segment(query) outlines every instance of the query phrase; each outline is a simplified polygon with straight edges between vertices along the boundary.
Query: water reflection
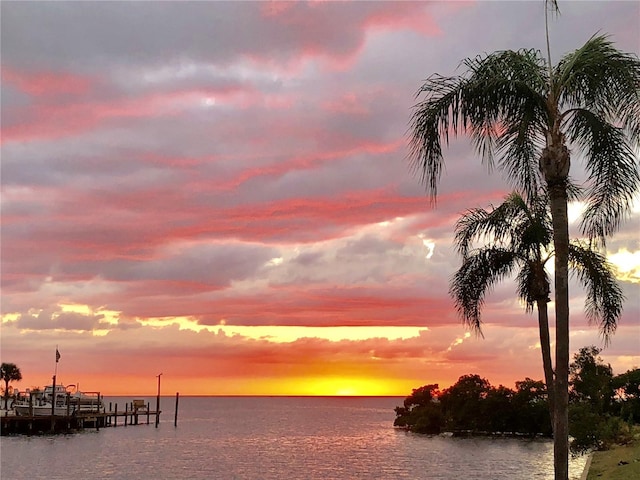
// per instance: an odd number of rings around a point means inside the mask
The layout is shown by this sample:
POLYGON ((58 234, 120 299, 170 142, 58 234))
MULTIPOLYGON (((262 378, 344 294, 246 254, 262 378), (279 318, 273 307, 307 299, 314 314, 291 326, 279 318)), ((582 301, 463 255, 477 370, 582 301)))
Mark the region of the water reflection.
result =
MULTIPOLYGON (((122 478, 287 480, 376 479, 384 480, 407 479, 419 480, 467 478, 481 480, 553 479, 551 441, 507 439, 425 437, 392 428, 393 408, 402 400, 393 398, 336 399, 326 398, 181 398, 180 425, 174 429, 172 415, 166 415, 158 428, 146 425, 112 428, 59 437, 2 437, 2 479, 45 478, 53 479, 74 477, 112 479, 122 478)), ((584 466, 584 458, 571 461, 572 478, 579 478, 584 466)))

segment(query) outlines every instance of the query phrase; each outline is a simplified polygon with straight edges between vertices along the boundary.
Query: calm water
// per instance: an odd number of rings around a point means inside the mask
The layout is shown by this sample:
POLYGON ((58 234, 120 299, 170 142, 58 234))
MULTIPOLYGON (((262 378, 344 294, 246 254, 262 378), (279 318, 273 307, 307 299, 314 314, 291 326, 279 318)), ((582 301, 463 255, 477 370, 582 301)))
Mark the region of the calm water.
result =
MULTIPOLYGON (((1 479, 225 479, 265 480, 272 479, 300 480, 363 479, 507 479, 511 480, 552 479, 552 445, 550 441, 507 439, 461 439, 421 436, 393 429, 394 407, 402 402, 402 398, 224 397, 180 397, 178 427, 173 426, 175 399, 164 397, 161 406, 165 413, 157 430, 153 424, 93 430, 66 436, 1 437, 1 479)), ((585 458, 571 460, 572 478, 579 478, 584 466, 585 458)), ((125 401, 121 398, 117 400, 121 409, 125 401)))

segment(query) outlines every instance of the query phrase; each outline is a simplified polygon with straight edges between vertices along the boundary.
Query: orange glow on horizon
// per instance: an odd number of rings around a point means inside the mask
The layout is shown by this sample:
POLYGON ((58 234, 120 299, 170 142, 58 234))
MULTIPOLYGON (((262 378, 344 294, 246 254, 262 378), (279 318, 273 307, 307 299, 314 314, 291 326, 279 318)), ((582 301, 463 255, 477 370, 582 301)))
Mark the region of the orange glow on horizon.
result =
MULTIPOLYGON (((161 378, 161 396, 174 395, 177 391, 182 396, 405 396, 422 384, 419 380, 386 378, 348 377, 338 375, 288 378, 226 378, 222 379, 208 378, 178 378, 164 374, 161 378)), ((80 390, 87 392, 100 392, 102 396, 110 397, 117 396, 155 396, 157 392, 157 377, 152 376, 144 377, 128 375, 98 376, 90 379, 76 379, 59 376, 57 382, 64 385, 77 385, 80 390)), ((51 384, 51 377, 46 375, 38 375, 39 382, 32 382, 30 377, 13 386, 22 391, 51 384)))

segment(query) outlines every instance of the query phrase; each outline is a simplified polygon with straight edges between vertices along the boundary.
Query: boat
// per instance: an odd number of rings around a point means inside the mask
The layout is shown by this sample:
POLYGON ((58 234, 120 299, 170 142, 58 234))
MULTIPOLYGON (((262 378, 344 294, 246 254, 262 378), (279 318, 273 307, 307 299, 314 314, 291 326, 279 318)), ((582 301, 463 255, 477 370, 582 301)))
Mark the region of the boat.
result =
MULTIPOLYGON (((68 385, 64 388, 66 393, 68 396, 68 401, 71 405, 76 406, 78 410, 82 412, 87 411, 96 412, 104 411, 104 405, 98 392, 82 392, 74 385, 68 385)), ((47 388, 45 388, 45 396, 47 393, 47 388)), ((49 390, 50 395, 51 390, 49 390)))
POLYGON ((77 413, 87 413, 91 412, 98 413, 104 411, 104 406, 99 394, 81 392, 73 385, 66 386, 62 385, 55 385, 55 391, 54 386, 50 385, 45 387, 42 391, 38 390, 28 391, 15 402, 13 406, 16 415, 21 416, 66 416, 73 415, 77 413))

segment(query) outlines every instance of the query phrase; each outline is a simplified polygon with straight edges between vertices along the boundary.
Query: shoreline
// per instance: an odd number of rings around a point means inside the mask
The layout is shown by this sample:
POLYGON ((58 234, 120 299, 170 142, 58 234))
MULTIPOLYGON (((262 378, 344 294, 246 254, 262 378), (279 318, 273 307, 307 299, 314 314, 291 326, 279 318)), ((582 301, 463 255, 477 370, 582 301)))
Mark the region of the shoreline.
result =
POLYGON ((582 475, 581 475, 579 480, 586 480, 588 476, 591 464, 593 457, 594 452, 588 453, 588 457, 586 461, 582 475))
POLYGON ((622 445, 613 445, 610 449, 606 450, 591 452, 587 460, 583 474, 580 480, 603 478, 609 478, 619 480, 630 480, 640 478, 640 433, 635 433, 629 443, 622 445))

